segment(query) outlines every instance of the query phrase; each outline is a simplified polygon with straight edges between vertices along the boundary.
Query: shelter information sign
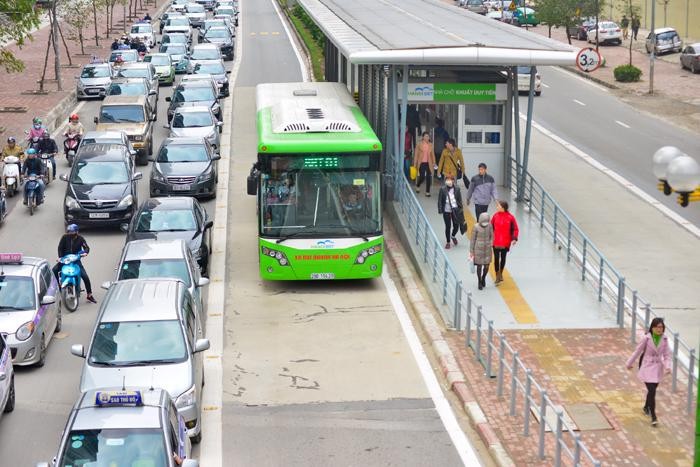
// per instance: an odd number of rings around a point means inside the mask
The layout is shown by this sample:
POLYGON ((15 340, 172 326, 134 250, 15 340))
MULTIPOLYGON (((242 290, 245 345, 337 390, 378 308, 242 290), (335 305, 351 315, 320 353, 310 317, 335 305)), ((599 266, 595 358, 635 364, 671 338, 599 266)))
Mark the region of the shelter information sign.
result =
POLYGON ((437 102, 493 102, 506 100, 507 96, 507 88, 505 83, 408 83, 408 101, 437 102))

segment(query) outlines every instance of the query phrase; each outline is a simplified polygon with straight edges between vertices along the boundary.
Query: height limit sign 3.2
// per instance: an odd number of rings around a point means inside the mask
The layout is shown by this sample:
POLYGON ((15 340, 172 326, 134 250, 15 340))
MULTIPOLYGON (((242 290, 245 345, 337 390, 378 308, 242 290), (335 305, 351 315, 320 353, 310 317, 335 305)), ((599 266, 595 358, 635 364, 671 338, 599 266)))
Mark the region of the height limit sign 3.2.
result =
POLYGON ((576 64, 579 69, 584 72, 591 72, 597 69, 601 64, 601 56, 595 49, 591 48, 582 48, 578 53, 576 57, 576 64))

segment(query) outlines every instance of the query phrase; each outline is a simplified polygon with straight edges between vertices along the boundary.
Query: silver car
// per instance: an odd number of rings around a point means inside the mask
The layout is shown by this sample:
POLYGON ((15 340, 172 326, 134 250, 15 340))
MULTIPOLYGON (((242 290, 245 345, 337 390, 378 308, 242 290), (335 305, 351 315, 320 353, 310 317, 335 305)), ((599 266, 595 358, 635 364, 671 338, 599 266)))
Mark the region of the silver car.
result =
POLYGON ((202 26, 206 18, 206 14, 205 7, 197 3, 192 2, 185 5, 185 13, 190 22, 193 27, 198 28, 202 26))
POLYGON ((231 70, 226 70, 223 60, 191 60, 189 66, 190 73, 195 74, 204 74, 209 75, 213 78, 218 90, 219 97, 227 97, 230 95, 228 74, 229 75, 231 70))
MULTIPOLYGON (((52 466, 131 466, 198 467, 198 461, 192 458, 191 442, 186 434, 185 422, 179 414, 167 392, 163 389, 148 386, 142 387, 125 386, 121 385, 88 391, 80 395, 72 409, 61 437, 57 455, 53 459, 52 466), (173 453, 183 459, 181 463, 176 463, 173 453)), ((49 467, 49 462, 39 462, 36 467, 49 467)))
POLYGON ((222 56, 219 47, 215 44, 207 43, 205 44, 198 44, 192 47, 191 54, 190 52, 189 57, 190 61, 205 60, 222 60, 222 56))
POLYGON ((98 64, 89 64, 85 65, 79 76, 76 76, 77 81, 76 88, 77 100, 92 98, 101 98, 111 83, 114 74, 113 69, 110 63, 100 63, 98 64))
POLYGON ((15 395, 14 372, 10 349, 1 334, 0 336, 0 416, 4 413, 8 413, 13 411, 15 406, 15 395))
POLYGON ((60 331, 62 323, 60 301, 56 300, 58 285, 46 259, 32 257, 24 257, 19 253, 0 254, 0 275, 3 279, 0 283, 0 329, 10 349, 13 365, 35 365, 41 368, 45 363, 48 345, 55 332, 60 331))
POLYGON ((193 298, 182 281, 171 279, 139 279, 119 281, 111 285, 100 307, 88 351, 80 344, 72 346, 71 353, 85 359, 80 382, 81 392, 107 387, 129 386, 162 387, 168 391, 185 422, 188 433, 194 443, 201 441, 201 405, 203 378, 202 352, 210 347, 209 339, 204 339, 200 318, 196 313, 193 298))
POLYGON ((159 82, 156 70, 153 64, 146 62, 140 62, 136 63, 130 63, 122 65, 117 72, 117 77, 130 78, 146 78, 149 87, 149 102, 152 95, 150 91, 155 91, 155 102, 157 106, 159 95, 159 82))
POLYGON ((218 121, 209 107, 198 105, 185 106, 176 108, 171 124, 165 127, 171 131, 168 137, 198 137, 205 138, 218 153, 220 149, 220 133, 222 132, 223 122, 218 121))
MULTIPOLYGON (((209 279, 200 276, 200 268, 184 240, 180 239, 166 240, 144 239, 131 241, 125 244, 116 271, 115 281, 132 279, 165 278, 178 279, 183 282, 194 299, 195 311, 198 316, 203 316, 204 310, 201 288, 209 284, 209 279)), ((111 286, 111 282, 105 282, 101 286, 107 290, 111 286)), ((172 225, 173 232, 179 231, 176 225, 172 225)), ((190 216, 189 212, 183 210, 183 216, 190 216)), ((160 230, 167 231, 167 226, 160 230)), ((161 238, 166 234, 161 233, 161 238)))

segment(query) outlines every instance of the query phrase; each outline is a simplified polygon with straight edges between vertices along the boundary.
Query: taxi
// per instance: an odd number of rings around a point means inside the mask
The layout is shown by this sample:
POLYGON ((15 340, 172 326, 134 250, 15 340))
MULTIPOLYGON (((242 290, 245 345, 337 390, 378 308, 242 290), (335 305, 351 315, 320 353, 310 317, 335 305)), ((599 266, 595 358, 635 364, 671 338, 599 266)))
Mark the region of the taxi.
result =
POLYGON ((176 467, 198 467, 199 462, 191 458, 191 446, 183 418, 179 415, 167 391, 159 388, 129 388, 121 387, 88 391, 81 394, 70 414, 60 442, 58 453, 51 463, 43 462, 37 463, 36 467, 101 466, 176 467))
POLYGON ((14 411, 15 401, 15 396, 14 373, 11 359, 10 350, 1 334, 0 336, 0 409, 0 416, 4 413, 8 413, 14 411))
POLYGON ((41 367, 45 363, 48 344, 55 333, 60 331, 62 324, 62 317, 60 303, 55 297, 59 292, 57 283, 47 260, 40 258, 24 256, 18 253, 0 253, 0 331, 10 349, 13 364, 17 366, 30 365, 41 367))

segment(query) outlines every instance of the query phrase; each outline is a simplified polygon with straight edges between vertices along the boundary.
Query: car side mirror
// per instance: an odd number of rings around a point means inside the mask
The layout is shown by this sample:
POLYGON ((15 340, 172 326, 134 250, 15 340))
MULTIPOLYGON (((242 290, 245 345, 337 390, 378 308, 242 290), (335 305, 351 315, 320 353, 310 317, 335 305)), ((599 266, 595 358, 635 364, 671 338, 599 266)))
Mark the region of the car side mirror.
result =
POLYGON ((223 126, 223 122, 219 121, 216 124, 217 127, 222 128, 223 126))
POLYGON ((155 95, 157 94, 156 90, 150 90, 148 94, 151 95, 155 95))
POLYGON ((216 154, 211 157, 212 162, 213 161, 220 160, 221 158, 220 154, 216 154))
POLYGON ((52 295, 45 295, 41 300, 41 305, 48 305, 52 304, 56 302, 56 297, 52 295))
POLYGON ((203 338, 205 339, 197 339, 195 343, 194 349, 194 353, 198 353, 209 349, 210 347, 210 343, 209 339, 203 338))
POLYGON ((68 179, 68 178, 66 174, 60 174, 59 177, 62 181, 66 181, 67 183, 68 179))
POLYGON ((250 195, 256 195, 257 193, 258 177, 252 174, 247 177, 247 194, 250 195))
POLYGON ((166 102, 171 102, 172 99, 171 96, 166 96, 165 99, 166 102))
POLYGON ((129 153, 133 156, 137 155, 138 152, 136 150, 132 149, 128 151, 130 152, 129 153))
POLYGON ((71 346, 71 354, 78 357, 85 358, 85 349, 83 345, 81 344, 75 344, 71 346))
POLYGON ((102 289, 107 290, 109 289, 112 283, 110 282, 112 281, 104 281, 106 282, 102 282, 101 287, 102 289))
POLYGON ((133 181, 137 181, 142 179, 143 178, 143 174, 141 172, 137 172, 133 174, 132 179, 133 181))
POLYGON ((97 116, 95 116, 93 120, 95 124, 98 124, 98 120, 99 121, 97 116))
POLYGON ((198 460, 192 459, 184 459, 181 467, 199 467, 199 463, 198 460))
POLYGON ((0 372, 0 382, 6 380, 7 376, 5 372, 0 372))
POLYGON ((129 228, 129 224, 127 223, 124 223, 120 224, 120 230, 125 233, 128 232, 129 228))
POLYGON ((198 287, 202 287, 207 286, 210 282, 209 278, 201 277, 198 281, 197 285, 198 287))
POLYGON ((204 225, 204 230, 212 228, 214 224, 214 221, 212 220, 207 220, 204 225))
POLYGON ((231 70, 226 70, 226 74, 231 74, 231 70))

